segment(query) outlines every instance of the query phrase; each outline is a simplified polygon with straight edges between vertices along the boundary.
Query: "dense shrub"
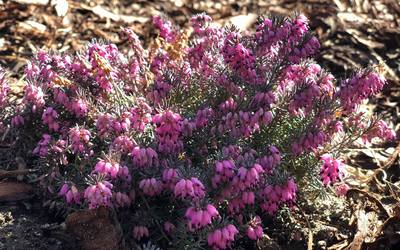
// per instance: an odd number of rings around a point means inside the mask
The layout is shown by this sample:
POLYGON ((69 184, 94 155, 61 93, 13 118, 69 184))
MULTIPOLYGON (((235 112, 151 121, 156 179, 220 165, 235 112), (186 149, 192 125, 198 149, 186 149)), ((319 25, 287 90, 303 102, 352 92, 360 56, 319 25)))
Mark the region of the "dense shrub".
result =
POLYGON ((262 237, 265 218, 272 216, 283 206, 295 209, 297 193, 305 187, 311 193, 313 189, 320 189, 338 182, 342 179, 340 154, 345 147, 361 137, 366 143, 377 137, 381 139, 393 139, 395 135, 384 121, 369 117, 358 108, 362 101, 379 92, 387 81, 373 68, 359 70, 349 78, 339 81, 310 59, 318 52, 319 42, 309 31, 306 17, 300 14, 290 18, 261 18, 254 32, 240 32, 233 27, 214 27, 208 15, 198 15, 191 18, 192 32, 177 29, 169 22, 159 17, 153 19, 154 25, 159 31, 159 36, 148 49, 143 48, 138 37, 129 29, 122 30, 130 45, 130 53, 121 53, 116 45, 97 42, 90 43, 85 50, 73 55, 41 51, 27 64, 23 101, 10 103, 7 98, 8 86, 0 74, 0 106, 4 106, 2 131, 12 127, 8 135, 17 151, 39 168, 42 174, 41 184, 44 198, 53 204, 61 202, 74 209, 92 209, 103 205, 120 213, 125 231, 137 241, 152 239, 162 246, 170 242, 179 249, 192 249, 209 246, 214 249, 230 248, 240 238, 250 244, 262 237))

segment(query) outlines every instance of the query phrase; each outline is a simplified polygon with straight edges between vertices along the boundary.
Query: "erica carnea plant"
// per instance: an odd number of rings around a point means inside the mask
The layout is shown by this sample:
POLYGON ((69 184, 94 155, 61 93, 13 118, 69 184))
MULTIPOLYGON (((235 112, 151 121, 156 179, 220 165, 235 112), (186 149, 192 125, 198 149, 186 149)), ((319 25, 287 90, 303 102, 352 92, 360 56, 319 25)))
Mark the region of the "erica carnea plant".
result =
MULTIPOLYGON (((13 114, 3 114, 2 128, 10 127, 13 147, 25 149, 16 151, 29 159, 42 172, 41 185, 49 204, 63 204, 72 209, 92 209, 104 206, 118 211, 127 236, 140 244, 149 240, 164 248, 173 246, 179 249, 227 249, 242 241, 252 244, 264 236, 265 218, 272 217, 283 207, 295 209, 297 194, 318 190, 341 181, 343 163, 339 156, 348 145, 359 139, 367 143, 376 137, 383 140, 393 139, 395 134, 384 121, 368 116, 358 108, 361 103, 381 90, 387 81, 373 68, 358 70, 349 79, 339 80, 310 59, 318 52, 319 42, 309 31, 307 18, 301 14, 288 18, 260 18, 254 32, 240 32, 234 27, 214 27, 209 16, 202 14, 191 17, 192 30, 181 30, 159 16, 153 19, 154 27, 159 30, 159 37, 146 49, 132 30, 123 29, 123 33, 130 45, 130 53, 122 53, 116 45, 99 42, 91 42, 84 51, 74 54, 62 54, 40 51, 27 65, 22 101, 8 105, 13 114)), ((8 86, 0 73, 0 106, 7 105, 8 86)))

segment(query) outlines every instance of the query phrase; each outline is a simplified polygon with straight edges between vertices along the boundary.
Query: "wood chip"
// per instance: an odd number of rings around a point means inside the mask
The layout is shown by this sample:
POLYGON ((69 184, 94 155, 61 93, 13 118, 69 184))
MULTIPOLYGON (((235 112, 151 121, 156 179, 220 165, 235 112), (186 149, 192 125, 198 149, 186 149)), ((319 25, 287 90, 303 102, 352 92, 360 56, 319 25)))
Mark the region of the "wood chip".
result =
POLYGON ((66 15, 68 12, 69 6, 68 1, 64 0, 56 0, 51 3, 54 4, 54 7, 56 11, 57 15, 62 17, 66 15))
POLYGON ((27 4, 42 5, 47 5, 49 2, 49 0, 11 0, 14 2, 21 4, 27 4))
POLYGON ((107 10, 101 6, 99 5, 98 5, 93 8, 89 8, 92 12, 102 18, 108 18, 116 22, 133 23, 137 22, 142 23, 144 23, 148 21, 150 19, 147 17, 131 16, 125 15, 121 15, 115 14, 107 10))

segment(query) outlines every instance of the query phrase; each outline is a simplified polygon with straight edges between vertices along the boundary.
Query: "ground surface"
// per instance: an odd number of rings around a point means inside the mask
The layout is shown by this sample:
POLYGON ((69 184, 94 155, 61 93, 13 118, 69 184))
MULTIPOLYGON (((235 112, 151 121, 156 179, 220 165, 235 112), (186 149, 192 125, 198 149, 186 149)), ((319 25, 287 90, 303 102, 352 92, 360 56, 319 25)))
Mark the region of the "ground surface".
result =
POLYGON ((55 250, 62 249, 61 241, 51 237, 46 237, 44 229, 48 223, 48 217, 36 209, 27 209, 19 204, 8 204, 0 207, 0 249, 18 250, 23 249, 35 249, 46 250, 44 249, 55 250))
MULTIPOLYGON (((179 25, 184 25, 192 14, 206 12, 217 22, 223 24, 231 22, 244 29, 250 27, 258 14, 277 14, 288 15, 294 11, 303 12, 310 18, 312 28, 321 40, 322 46, 317 61, 329 69, 337 76, 345 76, 351 68, 380 63, 390 83, 378 98, 365 106, 378 112, 398 131, 399 126, 400 76, 400 5, 398 0, 334 0, 330 1, 318 0, 296 1, 292 0, 250 1, 236 1, 232 0, 212 1, 167 0, 163 1, 104 1, 100 0, 88 1, 69 0, 64 1, 28 0, 0 1, 0 62, 12 75, 16 83, 22 76, 23 68, 27 59, 38 49, 51 49, 59 51, 78 50, 94 38, 108 40, 122 47, 126 46, 125 42, 119 35, 120 26, 129 26, 146 42, 155 35, 150 28, 150 16, 163 13, 171 18, 179 25)), ((397 141, 384 145, 378 145, 368 148, 355 145, 348 153, 348 180, 353 188, 346 200, 332 197, 316 202, 318 206, 311 206, 309 200, 305 199, 301 203, 303 213, 290 219, 296 227, 290 233, 276 228, 268 228, 267 232, 276 244, 264 243, 263 248, 277 249, 277 244, 283 249, 307 249, 309 237, 313 239, 314 249, 400 249, 397 231, 400 231, 400 191, 398 153, 400 149, 397 141)), ((49 236, 57 237, 47 231, 49 224, 55 222, 50 216, 46 216, 35 198, 11 203, 0 202, 0 249, 61 249, 61 242, 49 236)))

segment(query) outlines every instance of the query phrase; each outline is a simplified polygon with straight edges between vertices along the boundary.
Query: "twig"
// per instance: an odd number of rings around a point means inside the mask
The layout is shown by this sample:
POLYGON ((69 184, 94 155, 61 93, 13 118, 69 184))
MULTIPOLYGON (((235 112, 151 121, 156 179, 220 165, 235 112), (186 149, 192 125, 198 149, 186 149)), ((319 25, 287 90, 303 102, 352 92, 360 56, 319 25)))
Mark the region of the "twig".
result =
POLYGON ((18 177, 20 175, 25 175, 33 172, 33 171, 29 169, 25 169, 23 170, 14 170, 12 171, 0 170, 0 179, 8 178, 13 177, 18 177))
POLYGON ((307 250, 312 250, 313 242, 313 237, 312 228, 310 223, 307 217, 301 208, 300 207, 300 211, 302 215, 305 219, 307 224, 308 230, 309 231, 308 235, 307 250))
POLYGON ((375 203, 380 210, 384 213, 386 217, 390 217, 390 213, 389 212, 384 206, 379 199, 375 197, 366 191, 356 188, 350 188, 347 192, 346 197, 349 198, 350 198, 352 193, 356 193, 364 195, 364 197, 375 203))
POLYGON ((368 185, 372 180, 376 180, 377 175, 381 172, 387 169, 393 165, 398 157, 400 152, 400 142, 398 142, 398 144, 391 156, 389 157, 381 167, 373 171, 375 172, 368 178, 367 183, 368 185))

